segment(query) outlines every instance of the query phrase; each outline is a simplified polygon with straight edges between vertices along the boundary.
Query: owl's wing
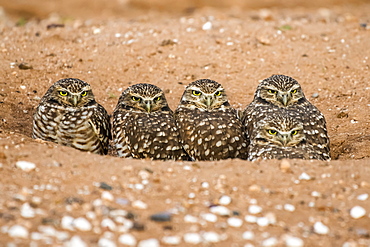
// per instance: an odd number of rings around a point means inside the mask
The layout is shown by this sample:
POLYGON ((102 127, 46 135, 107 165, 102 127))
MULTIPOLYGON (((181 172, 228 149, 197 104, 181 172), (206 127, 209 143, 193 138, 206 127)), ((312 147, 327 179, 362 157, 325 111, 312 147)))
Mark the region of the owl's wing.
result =
POLYGON ((104 107, 99 104, 98 104, 96 108, 94 108, 94 112, 91 117, 89 121, 89 123, 93 126, 94 130, 94 131, 98 137, 101 143, 101 145, 104 155, 108 153, 109 142, 112 138, 111 133, 111 129, 110 116, 107 112, 104 107))

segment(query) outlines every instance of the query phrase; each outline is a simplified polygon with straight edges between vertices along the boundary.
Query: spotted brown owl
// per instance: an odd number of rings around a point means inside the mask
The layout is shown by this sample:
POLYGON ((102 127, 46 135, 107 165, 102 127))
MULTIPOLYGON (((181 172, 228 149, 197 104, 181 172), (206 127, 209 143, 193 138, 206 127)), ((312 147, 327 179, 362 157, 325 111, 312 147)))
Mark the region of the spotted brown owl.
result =
POLYGON ((260 159, 281 159, 285 158, 290 159, 313 159, 326 160, 320 150, 316 149, 306 141, 306 136, 304 130, 304 126, 302 122, 284 113, 275 113, 267 116, 258 122, 255 128, 249 130, 248 136, 250 137, 250 143, 248 147, 248 160, 253 161, 260 159))
POLYGON ((107 154, 108 151, 109 139, 111 139, 111 131, 110 118, 105 108, 96 102, 90 85, 82 80, 71 78, 66 78, 58 81, 53 84, 42 98, 40 103, 37 107, 33 120, 33 138, 54 142, 62 145, 69 146, 84 151, 88 151, 99 154, 107 154))
POLYGON ((113 136, 114 146, 118 156, 123 157, 143 158, 169 160, 187 160, 189 157, 183 149, 179 132, 174 119, 172 110, 169 107, 163 91, 158 86, 144 83, 129 86, 121 95, 113 114, 113 136))
POLYGON ((330 160, 330 142, 327 134, 326 121, 324 115, 313 105, 307 100, 299 83, 294 79, 288 76, 282 75, 274 75, 264 80, 259 84, 255 93, 254 99, 246 108, 243 113, 243 117, 242 121, 245 126, 247 134, 250 133, 260 125, 260 121, 268 116, 281 114, 290 116, 297 121, 302 124, 303 130, 307 144, 311 146, 317 153, 321 153, 320 157, 315 156, 317 159, 330 160))
POLYGON ((202 79, 190 83, 186 88, 179 105, 175 113, 176 120, 184 145, 185 150, 194 160, 216 160, 232 158, 236 158, 247 159, 247 141, 245 137, 242 124, 238 118, 236 110, 230 106, 225 90, 222 85, 215 81, 207 79, 202 79))

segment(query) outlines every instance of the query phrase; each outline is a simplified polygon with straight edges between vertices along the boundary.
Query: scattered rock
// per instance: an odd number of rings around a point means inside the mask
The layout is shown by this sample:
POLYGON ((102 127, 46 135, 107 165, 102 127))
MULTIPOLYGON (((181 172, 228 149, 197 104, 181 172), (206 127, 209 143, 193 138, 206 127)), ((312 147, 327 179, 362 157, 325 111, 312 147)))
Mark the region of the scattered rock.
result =
POLYGON ((132 246, 136 246, 137 241, 136 240, 134 236, 130 234, 124 234, 120 235, 118 239, 119 243, 123 244, 124 245, 132 246))
POLYGON ((248 212, 252 214, 258 214, 262 212, 262 208, 260 206, 256 205, 250 205, 248 209, 248 212))
POLYGON ((26 161, 17 161, 16 163, 16 167, 21 169, 26 172, 29 172, 35 169, 36 167, 36 165, 34 163, 26 161))
POLYGON ((24 239, 28 238, 29 234, 28 229, 23 226, 19 225, 15 225, 11 227, 10 228, 8 231, 8 235, 13 238, 24 238, 24 239))
POLYGON ((235 217, 231 217, 227 219, 227 221, 228 225, 232 227, 236 227, 237 228, 242 226, 243 222, 241 219, 235 217))
POLYGON ((99 188, 106 190, 112 190, 113 188, 113 187, 104 182, 101 182, 99 188))
POLYGON ((158 240, 153 238, 145 240, 143 240, 139 242, 138 247, 159 247, 160 245, 158 240))
POLYGON ((248 240, 253 240, 254 238, 254 233, 251 231, 245 231, 242 236, 243 239, 248 240))
POLYGON ((201 236, 197 233, 185 233, 183 237, 185 242, 189 244, 198 244, 202 242, 202 240, 201 236))
POLYGON ((211 212, 217 215, 224 216, 229 216, 231 215, 231 211, 227 208, 224 206, 212 206, 210 209, 211 212))
POLYGON ((163 213, 159 213, 151 215, 150 218, 152 221, 163 222, 171 221, 172 216, 171 213, 167 212, 161 212, 163 213))
POLYGON ((20 63, 18 66, 19 69, 24 70, 28 70, 33 69, 33 67, 27 63, 20 63))
POLYGON ((224 205, 225 206, 230 204, 231 202, 231 197, 224 195, 220 197, 218 201, 218 202, 220 205, 224 205))
POLYGON ((325 235, 329 233, 329 228, 321 222, 316 222, 314 225, 314 232, 321 235, 325 235))
POLYGON ((204 23, 202 27, 203 30, 208 30, 212 29, 212 24, 209 20, 208 22, 204 23))
POLYGON ((363 207, 359 206, 357 206, 353 207, 350 211, 350 214, 352 218, 357 219, 358 219, 364 216, 365 214, 366 216, 366 211, 363 207))
POLYGON ((168 245, 179 245, 181 242, 181 238, 178 236, 164 236, 161 241, 165 244, 168 245))
POLYGON ((220 237, 218 233, 210 231, 211 232, 204 232, 202 235, 202 236, 204 240, 205 241, 211 243, 216 243, 220 241, 220 237))
POLYGON ((84 231, 90 231, 92 228, 92 226, 90 222, 84 218, 82 217, 80 217, 73 220, 73 225, 77 230, 84 231))
POLYGON ((296 237, 288 236, 285 239, 285 245, 288 247, 303 247, 304 245, 304 241, 301 239, 296 237))
POLYGON ((269 238, 263 241, 262 244, 263 247, 272 247, 277 245, 278 243, 277 239, 273 237, 269 238))

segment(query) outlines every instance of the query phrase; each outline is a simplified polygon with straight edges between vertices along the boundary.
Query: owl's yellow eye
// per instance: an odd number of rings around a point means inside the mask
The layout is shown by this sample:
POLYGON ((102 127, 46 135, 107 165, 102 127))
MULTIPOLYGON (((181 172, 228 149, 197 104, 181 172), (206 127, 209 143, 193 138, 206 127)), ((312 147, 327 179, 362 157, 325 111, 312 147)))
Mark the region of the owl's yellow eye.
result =
POLYGON ((87 91, 83 91, 81 94, 82 97, 85 97, 87 95, 87 91))
POLYGON ((202 93, 199 91, 194 90, 193 89, 192 94, 196 96, 200 96, 202 93))
POLYGON ((293 94, 297 93, 297 89, 295 89, 290 92, 293 94))
POLYGON ((278 92, 275 90, 269 89, 268 92, 272 94, 276 94, 278 92))
POLYGON ((220 91, 218 91, 213 95, 217 96, 221 96, 222 94, 222 92, 220 91))
POLYGON ((68 94, 68 92, 66 91, 59 91, 59 94, 62 96, 67 96, 68 94))
POLYGON ((293 136, 298 134, 298 131, 297 130, 293 130, 291 133, 292 136, 293 134, 293 136))
POLYGON ((267 131, 269 132, 268 133, 271 135, 276 135, 277 133, 277 131, 271 129, 267 131))
POLYGON ((154 101, 160 101, 161 99, 161 97, 159 96, 155 98, 154 97, 154 101))
POLYGON ((140 101, 140 98, 135 96, 133 96, 130 98, 134 101, 140 101))

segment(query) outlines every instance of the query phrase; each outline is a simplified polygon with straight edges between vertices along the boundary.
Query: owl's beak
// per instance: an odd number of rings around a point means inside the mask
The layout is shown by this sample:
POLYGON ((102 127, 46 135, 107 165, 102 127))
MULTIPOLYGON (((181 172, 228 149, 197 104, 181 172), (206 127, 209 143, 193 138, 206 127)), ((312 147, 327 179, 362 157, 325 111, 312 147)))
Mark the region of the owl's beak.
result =
POLYGON ((208 96, 207 95, 206 100, 205 102, 207 107, 210 107, 212 105, 213 101, 213 97, 212 96, 208 96))
POLYGON ((76 107, 79 101, 79 96, 77 95, 73 95, 71 101, 71 103, 74 104, 72 105, 76 107))
POLYGON ((152 104, 152 101, 148 100, 147 100, 145 101, 144 102, 145 106, 145 110, 149 113, 151 112, 152 106, 151 108, 152 104))
POLYGON ((288 94, 282 94, 281 96, 280 94, 280 99, 284 106, 288 106, 287 105, 290 100, 290 95, 288 94))
POLYGON ((281 137, 280 142, 284 145, 282 146, 287 146, 288 142, 289 144, 290 138, 289 134, 282 134, 281 137))

